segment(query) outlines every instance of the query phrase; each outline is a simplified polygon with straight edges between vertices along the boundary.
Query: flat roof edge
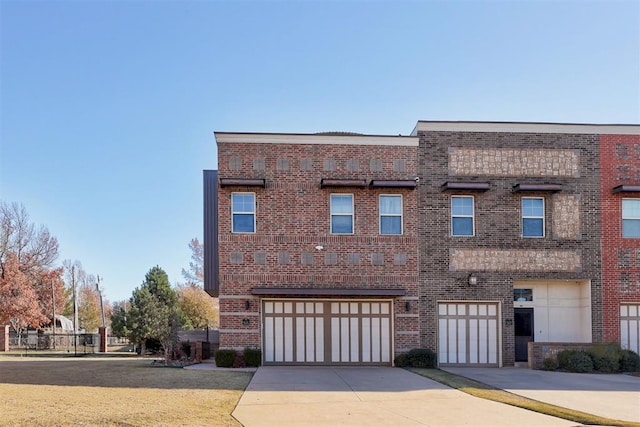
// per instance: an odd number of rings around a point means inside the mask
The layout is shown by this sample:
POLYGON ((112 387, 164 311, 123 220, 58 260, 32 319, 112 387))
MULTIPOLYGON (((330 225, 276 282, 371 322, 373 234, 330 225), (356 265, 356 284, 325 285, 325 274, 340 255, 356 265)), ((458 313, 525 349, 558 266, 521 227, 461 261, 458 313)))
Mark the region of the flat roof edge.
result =
POLYGON ((491 122, 469 121, 426 121, 420 120, 417 123, 413 133, 416 134, 420 131, 449 131, 472 132, 500 132, 523 133, 554 133, 577 134, 601 134, 640 135, 640 124, 603 124, 569 123, 531 122, 491 122))
POLYGON ((214 132, 217 143, 244 143, 289 144, 325 144, 366 145, 414 146, 418 146, 418 140, 417 136, 367 135, 354 134, 342 135, 278 133, 256 133, 214 132))

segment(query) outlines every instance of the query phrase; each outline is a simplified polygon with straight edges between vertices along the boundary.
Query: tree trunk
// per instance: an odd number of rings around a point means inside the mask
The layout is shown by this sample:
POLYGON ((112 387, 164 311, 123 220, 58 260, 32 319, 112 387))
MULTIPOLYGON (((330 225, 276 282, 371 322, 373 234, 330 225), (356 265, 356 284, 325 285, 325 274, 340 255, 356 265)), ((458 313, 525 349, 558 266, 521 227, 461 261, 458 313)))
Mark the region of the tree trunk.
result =
POLYGON ((165 365, 169 366, 171 358, 171 346, 164 346, 165 365))
POLYGON ((140 354, 143 358, 145 356, 146 352, 146 340, 144 339, 143 338, 140 342, 140 354))

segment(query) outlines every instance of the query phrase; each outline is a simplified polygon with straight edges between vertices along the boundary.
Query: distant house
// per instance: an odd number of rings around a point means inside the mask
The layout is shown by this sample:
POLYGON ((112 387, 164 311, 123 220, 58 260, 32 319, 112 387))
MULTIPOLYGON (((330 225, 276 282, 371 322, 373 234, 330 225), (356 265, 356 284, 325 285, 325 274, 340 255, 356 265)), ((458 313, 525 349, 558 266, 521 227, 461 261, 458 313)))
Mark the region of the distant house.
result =
POLYGON ((204 172, 205 210, 205 290, 220 298, 220 348, 261 347, 264 364, 391 364, 396 354, 420 346, 436 351, 441 366, 508 366, 528 360, 533 343, 587 343, 615 340, 632 349, 638 349, 640 296, 638 284, 640 245, 640 126, 419 121, 411 136, 387 136, 340 133, 306 134, 217 133, 219 170, 204 172))

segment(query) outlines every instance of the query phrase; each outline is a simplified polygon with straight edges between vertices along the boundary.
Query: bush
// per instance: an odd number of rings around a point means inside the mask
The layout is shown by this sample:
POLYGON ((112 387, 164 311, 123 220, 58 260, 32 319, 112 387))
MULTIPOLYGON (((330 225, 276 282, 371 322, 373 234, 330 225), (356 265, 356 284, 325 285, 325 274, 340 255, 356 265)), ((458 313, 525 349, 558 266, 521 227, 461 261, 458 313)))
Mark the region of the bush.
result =
POLYGON ((559 364, 557 359, 553 357, 548 357, 543 360, 543 365, 542 369, 546 371, 554 371, 558 369, 559 368, 559 364))
POLYGON ((593 370, 593 362, 590 356, 585 351, 571 350, 564 350, 559 352, 557 356, 559 368, 571 372, 581 373, 592 372, 593 370))
POLYGON ((587 354, 591 357, 594 369, 598 372, 607 373, 611 373, 618 372, 620 367, 619 361, 621 349, 618 344, 613 343, 611 344, 598 344, 587 350, 587 354))
POLYGON ((243 354, 247 366, 253 367, 257 367, 261 365, 261 350, 257 349, 245 348, 243 354))
POLYGON ((394 359, 394 365, 401 368, 404 367, 408 367, 409 365, 409 360, 407 354, 408 353, 402 353, 397 355, 394 359))
POLYGON ((232 368, 246 368, 247 366, 247 364, 243 355, 241 354, 237 354, 233 362, 232 368))
POLYGON ((216 366, 221 367, 232 367, 236 358, 237 354, 236 350, 228 349, 220 349, 215 352, 215 357, 216 366))
POLYGON ((399 367, 431 368, 435 368, 437 364, 437 356, 432 350, 417 348, 409 351, 409 352, 398 355, 394 360, 395 365, 399 367))
POLYGON ((636 372, 640 371, 640 356, 636 353, 631 350, 625 349, 620 352, 619 364, 621 372, 636 372))

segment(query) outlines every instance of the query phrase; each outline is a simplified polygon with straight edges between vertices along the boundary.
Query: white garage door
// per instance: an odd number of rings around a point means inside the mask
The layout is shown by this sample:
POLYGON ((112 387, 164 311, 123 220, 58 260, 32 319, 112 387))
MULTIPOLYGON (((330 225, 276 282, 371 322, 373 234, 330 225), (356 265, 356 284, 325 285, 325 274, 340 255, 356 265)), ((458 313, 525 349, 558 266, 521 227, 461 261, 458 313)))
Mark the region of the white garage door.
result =
POLYGON ((304 301, 288 300, 263 300, 263 364, 371 364, 390 365, 392 360, 392 301, 330 300, 308 300, 304 301))
POLYGON ((620 307, 621 346, 626 349, 629 349, 637 353, 640 353, 640 304, 622 304, 620 307))
POLYGON ((438 304, 438 360, 440 366, 499 366, 499 337, 498 322, 499 318, 498 303, 447 302, 438 304))

